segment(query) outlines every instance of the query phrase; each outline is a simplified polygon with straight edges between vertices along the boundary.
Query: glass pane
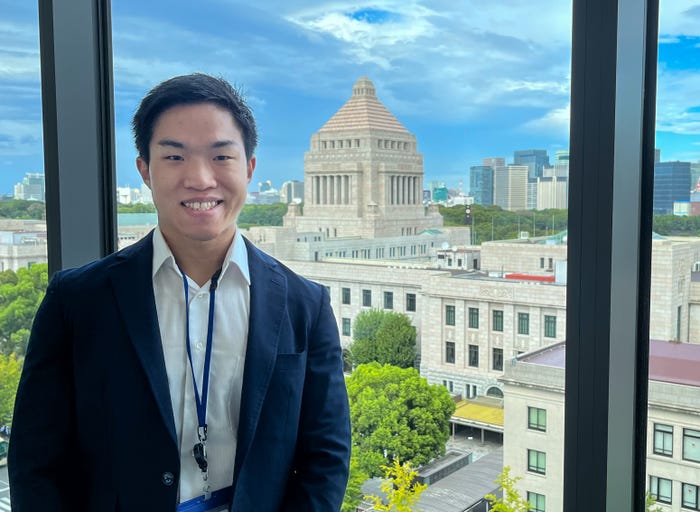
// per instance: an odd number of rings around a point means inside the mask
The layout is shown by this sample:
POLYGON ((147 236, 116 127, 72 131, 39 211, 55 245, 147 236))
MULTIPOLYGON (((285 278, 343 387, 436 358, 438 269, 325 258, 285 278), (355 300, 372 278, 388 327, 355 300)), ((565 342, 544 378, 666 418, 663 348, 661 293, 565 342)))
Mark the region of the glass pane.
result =
POLYGON ((44 175, 42 114, 37 2, 1 2, 2 17, 0 24, 0 137, 0 509, 10 510, 9 489, 6 461, 16 391, 33 318, 47 287, 47 238, 44 175))
MULTIPOLYGON (((246 237, 298 272, 328 287, 341 334, 368 307, 407 315, 416 332, 415 366, 430 384, 453 389, 458 398, 437 456, 452 448, 473 453, 472 468, 483 458, 502 458, 520 480, 516 487, 524 500, 532 492, 537 508, 562 509, 563 345, 566 328, 566 289, 571 1, 461 3, 424 1, 346 4, 334 2, 278 2, 253 4, 235 0, 197 2, 155 0, 137 11, 122 2, 113 3, 113 22, 119 202, 150 202, 133 165, 136 157, 129 131, 130 117, 143 94, 162 79, 196 70, 220 75, 244 87, 255 113, 261 137, 256 169, 239 223, 246 237), (527 472, 526 450, 551 454, 546 476, 527 472), (547 412, 536 422, 547 429, 528 429, 528 406, 547 412), (538 351, 550 345, 558 356, 547 360, 538 351), (555 382, 554 391, 541 392, 541 381, 555 382)), ((153 217, 121 215, 119 227, 121 245, 130 243, 153 227, 153 217)), ((499 469, 479 476, 484 495, 492 490, 499 469)), ((437 481, 424 494, 418 508, 426 508, 441 490, 437 481)), ((354 326, 342 342, 349 349, 359 332, 354 326)))
POLYGON ((671 0, 660 0, 657 89, 655 162, 654 171, 652 264, 651 279, 649 388, 646 473, 658 478, 658 501, 691 508, 696 506, 691 487, 684 487, 684 482, 697 484, 696 479, 688 479, 689 472, 700 472, 700 439, 692 439, 692 430, 700 431, 700 381, 696 361, 700 360, 700 308, 696 298, 700 265, 700 240, 696 226, 700 193, 700 157, 696 87, 700 70, 696 57, 699 32, 688 22, 698 16, 698 2, 675 2, 671 0))

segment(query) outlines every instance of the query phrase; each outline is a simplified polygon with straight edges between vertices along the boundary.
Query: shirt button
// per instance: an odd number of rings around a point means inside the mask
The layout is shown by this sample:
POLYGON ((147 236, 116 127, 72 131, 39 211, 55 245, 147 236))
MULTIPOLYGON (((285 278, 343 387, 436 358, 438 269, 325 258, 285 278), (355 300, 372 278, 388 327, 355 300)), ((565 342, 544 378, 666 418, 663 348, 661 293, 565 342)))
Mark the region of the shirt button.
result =
POLYGON ((195 344, 195 348, 199 351, 203 350, 204 346, 204 344, 200 341, 195 344))
POLYGON ((170 472, 164 472, 162 475, 162 483, 166 486, 171 486, 174 482, 174 475, 170 472))

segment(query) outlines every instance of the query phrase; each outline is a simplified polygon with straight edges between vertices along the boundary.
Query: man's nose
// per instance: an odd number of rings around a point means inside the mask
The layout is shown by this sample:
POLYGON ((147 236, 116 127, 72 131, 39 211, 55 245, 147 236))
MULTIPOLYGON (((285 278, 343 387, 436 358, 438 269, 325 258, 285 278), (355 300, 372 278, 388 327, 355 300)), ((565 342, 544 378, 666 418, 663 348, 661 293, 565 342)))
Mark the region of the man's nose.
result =
POLYGON ((184 184, 186 188, 192 188, 197 190, 201 190, 214 187, 216 186, 216 180, 215 171, 209 160, 205 158, 192 158, 185 174, 184 184))

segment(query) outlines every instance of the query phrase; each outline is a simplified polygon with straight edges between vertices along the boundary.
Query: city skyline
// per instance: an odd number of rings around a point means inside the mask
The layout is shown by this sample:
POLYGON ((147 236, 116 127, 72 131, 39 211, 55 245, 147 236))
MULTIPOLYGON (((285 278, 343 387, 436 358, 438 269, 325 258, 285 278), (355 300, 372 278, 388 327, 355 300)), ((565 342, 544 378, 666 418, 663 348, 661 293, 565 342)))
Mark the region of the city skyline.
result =
MULTIPOLYGON (((303 157, 311 136, 349 99, 353 83, 362 75, 374 81, 379 99, 418 139, 418 151, 424 155, 426 182, 437 180, 468 192, 468 169, 488 157, 504 157, 511 163, 514 150, 546 149, 551 157, 557 150, 568 149, 568 124, 571 5, 558 2, 510 2, 507 9, 501 4, 455 6, 452 2, 394 1, 317 3, 304 0, 289 2, 273 1, 254 7, 229 0, 215 0, 195 5, 180 1, 139 4, 126 0, 112 5, 115 100, 117 185, 139 186, 129 122, 138 101, 149 88, 171 75, 200 71, 220 75, 243 87, 254 109, 261 134, 257 169, 249 190, 256 190, 259 181, 271 180, 278 187, 284 180, 303 179, 303 157)), ((0 25, 0 163, 0 192, 9 192, 26 172, 43 172, 37 20, 36 4, 19 5, 0 0, 5 16, 0 25)), ((696 54, 700 39, 700 2, 693 0, 661 1, 657 141, 663 160, 700 161, 700 62, 696 54)))

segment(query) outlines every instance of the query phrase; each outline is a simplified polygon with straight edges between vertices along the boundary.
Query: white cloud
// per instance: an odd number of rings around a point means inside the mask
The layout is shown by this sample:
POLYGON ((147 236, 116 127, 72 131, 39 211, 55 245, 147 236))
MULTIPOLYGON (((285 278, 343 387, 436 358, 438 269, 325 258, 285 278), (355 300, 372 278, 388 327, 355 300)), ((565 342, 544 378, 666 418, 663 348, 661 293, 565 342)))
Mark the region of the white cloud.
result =
POLYGON ((12 156, 41 154, 42 150, 43 129, 41 121, 21 121, 4 119, 0 119, 0 153, 3 157, 12 156))
POLYGON ((570 108, 568 104, 566 106, 550 110, 541 117, 528 122, 523 126, 523 130, 549 136, 568 139, 570 124, 570 108))
POLYGON ((681 134, 700 134, 700 112, 696 110, 700 107, 700 71, 690 70, 670 70, 663 66, 659 68, 656 130, 681 134))
POLYGON ((682 36, 700 36, 700 1, 696 0, 662 0, 659 4, 659 33, 665 37, 682 36))

